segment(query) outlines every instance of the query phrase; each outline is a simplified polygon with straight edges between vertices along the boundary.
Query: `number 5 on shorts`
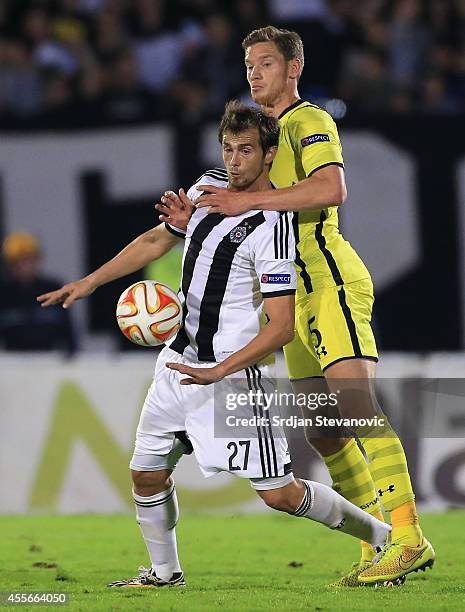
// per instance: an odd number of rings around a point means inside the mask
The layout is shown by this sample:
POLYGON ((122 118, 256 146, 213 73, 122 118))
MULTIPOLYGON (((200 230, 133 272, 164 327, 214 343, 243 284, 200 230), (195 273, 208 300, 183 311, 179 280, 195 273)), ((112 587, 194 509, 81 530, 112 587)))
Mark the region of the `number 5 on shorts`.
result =
POLYGON ((245 440, 247 441, 230 442, 227 444, 227 448, 232 451, 232 452, 229 458, 229 471, 247 470, 249 455, 250 444, 250 440, 245 440), (238 445, 241 447, 245 447, 243 465, 242 467, 238 465, 234 465, 233 461, 238 454, 239 450, 238 445))

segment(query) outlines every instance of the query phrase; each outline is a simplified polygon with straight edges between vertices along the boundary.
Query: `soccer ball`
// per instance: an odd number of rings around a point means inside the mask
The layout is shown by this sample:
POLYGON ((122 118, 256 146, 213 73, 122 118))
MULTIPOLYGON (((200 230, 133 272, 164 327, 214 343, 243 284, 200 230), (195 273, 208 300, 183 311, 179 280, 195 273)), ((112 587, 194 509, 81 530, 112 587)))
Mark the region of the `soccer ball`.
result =
POLYGON ((142 346, 157 346, 166 342, 174 336, 181 327, 182 315, 182 308, 176 293, 167 286, 159 282, 151 280, 143 280, 135 283, 126 289, 121 295, 118 301, 116 311, 117 322, 122 333, 132 342, 142 346))

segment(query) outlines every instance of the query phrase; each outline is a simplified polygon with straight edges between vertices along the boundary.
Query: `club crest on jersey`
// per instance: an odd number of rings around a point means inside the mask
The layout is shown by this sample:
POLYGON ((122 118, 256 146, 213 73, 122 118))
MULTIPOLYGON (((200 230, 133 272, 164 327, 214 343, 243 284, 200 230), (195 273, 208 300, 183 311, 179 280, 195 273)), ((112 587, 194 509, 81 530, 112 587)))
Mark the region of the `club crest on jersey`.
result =
POLYGON ((305 147, 314 144, 318 142, 327 142, 331 141, 329 135, 325 134, 314 134, 301 139, 301 143, 302 147, 305 147))
POLYGON ((244 226, 237 226, 230 232, 229 237, 231 242, 236 243, 240 243, 246 238, 247 234, 247 228, 244 226))
POLYGON ((291 280, 291 274, 261 274, 261 282, 264 284, 289 284, 291 280))

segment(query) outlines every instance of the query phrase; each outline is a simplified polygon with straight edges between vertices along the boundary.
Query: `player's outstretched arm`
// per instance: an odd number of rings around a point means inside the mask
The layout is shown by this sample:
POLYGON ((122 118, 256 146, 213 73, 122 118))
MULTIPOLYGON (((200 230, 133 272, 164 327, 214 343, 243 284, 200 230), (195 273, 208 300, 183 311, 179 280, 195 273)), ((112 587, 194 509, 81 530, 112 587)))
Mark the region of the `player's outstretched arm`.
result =
POLYGON ((160 225, 142 234, 128 245, 112 259, 84 278, 67 284, 58 290, 43 294, 37 297, 37 301, 44 307, 62 303, 64 308, 68 308, 77 300, 89 296, 99 287, 118 278, 125 276, 138 270, 152 261, 158 259, 172 248, 180 239, 169 232, 164 225, 160 225))
POLYGON ((161 203, 156 203, 155 208, 161 213, 159 216, 160 221, 168 223, 181 230, 185 231, 190 218, 195 210, 195 205, 187 196, 184 190, 181 188, 178 195, 172 191, 167 191, 161 199, 161 203))
POLYGON ((292 340, 294 336, 294 309, 295 295, 281 296, 264 298, 265 309, 269 321, 252 341, 242 349, 233 354, 213 368, 194 368, 177 363, 167 363, 166 366, 188 376, 180 381, 184 385, 196 384, 207 385, 221 380, 226 376, 232 374, 255 364, 292 340))
POLYGON ((339 165, 332 164, 316 171, 309 177, 290 187, 256 192, 234 192, 209 185, 201 185, 196 188, 204 192, 195 203, 197 208, 208 207, 210 213, 219 213, 231 216, 242 214, 251 210, 297 211, 308 210, 318 210, 330 206, 339 206, 345 201, 347 194, 343 169, 339 165))

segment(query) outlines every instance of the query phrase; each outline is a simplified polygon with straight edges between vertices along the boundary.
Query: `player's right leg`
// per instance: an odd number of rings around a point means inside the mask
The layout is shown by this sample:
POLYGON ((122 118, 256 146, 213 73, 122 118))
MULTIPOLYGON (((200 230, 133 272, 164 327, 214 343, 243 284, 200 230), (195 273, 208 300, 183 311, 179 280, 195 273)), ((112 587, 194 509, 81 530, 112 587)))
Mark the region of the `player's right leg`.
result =
MULTIPOLYGON (((178 557, 175 529, 179 515, 179 511, 174 483, 171 477, 171 470, 167 469, 153 471, 139 471, 131 470, 133 482, 133 491, 137 520, 151 560, 151 568, 140 567, 138 576, 123 580, 118 580, 106 585, 110 587, 125 587, 136 588, 141 587, 180 586, 185 584, 178 557)), ((163 457, 157 458, 162 461, 163 457)))
POLYGON ((181 586, 185 584, 178 557, 175 527, 179 517, 179 511, 175 485, 171 476, 180 456, 192 453, 192 446, 184 431, 184 413, 175 396, 171 371, 164 366, 165 361, 163 351, 157 361, 154 382, 148 392, 141 415, 137 431, 135 449, 130 465, 133 484, 133 493, 137 519, 152 564, 148 569, 141 567, 139 575, 133 578, 115 581, 109 584, 110 587, 144 587, 181 586))

